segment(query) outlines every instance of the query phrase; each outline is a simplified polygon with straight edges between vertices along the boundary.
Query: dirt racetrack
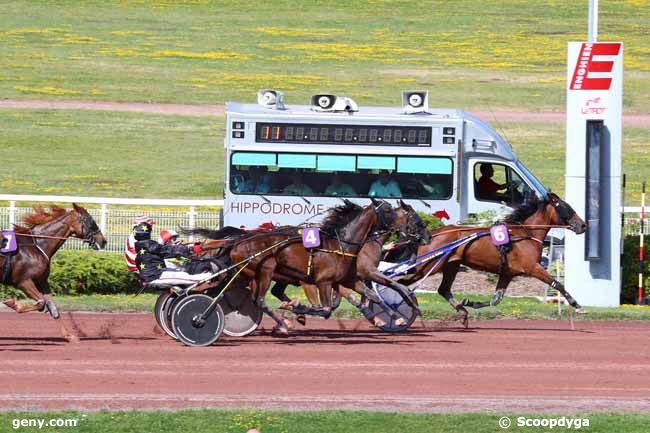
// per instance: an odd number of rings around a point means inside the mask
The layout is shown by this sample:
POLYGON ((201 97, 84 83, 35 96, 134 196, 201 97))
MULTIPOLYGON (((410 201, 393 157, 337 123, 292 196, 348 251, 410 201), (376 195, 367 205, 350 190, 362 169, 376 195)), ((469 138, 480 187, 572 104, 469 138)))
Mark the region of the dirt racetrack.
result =
POLYGON ((304 409, 356 409, 426 411, 485 411, 552 412, 563 414, 593 410, 650 412, 650 323, 577 321, 573 331, 567 321, 497 321, 471 322, 467 331, 454 322, 417 323, 407 334, 385 335, 361 321, 312 320, 288 339, 272 338, 269 323, 264 321, 262 331, 245 338, 224 338, 210 348, 189 348, 153 332, 153 316, 144 314, 65 313, 67 322, 73 323, 82 338, 80 344, 68 344, 60 338, 56 325, 44 314, 0 313, 0 369, 3 378, 0 394, 0 409, 48 409, 61 408, 100 409, 210 407, 238 407, 304 409))

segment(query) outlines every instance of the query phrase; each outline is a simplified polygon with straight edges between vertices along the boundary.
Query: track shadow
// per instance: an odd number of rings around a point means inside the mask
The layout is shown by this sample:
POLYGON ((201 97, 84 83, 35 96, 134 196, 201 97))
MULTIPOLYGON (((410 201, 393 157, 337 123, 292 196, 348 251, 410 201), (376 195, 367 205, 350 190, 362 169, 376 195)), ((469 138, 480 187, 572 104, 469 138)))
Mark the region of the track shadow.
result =
POLYGON ((0 337, 0 342, 9 342, 13 341, 17 343, 0 344, 0 346, 15 345, 59 345, 69 343, 62 337, 0 337))
POLYGON ((573 333, 596 334, 598 331, 593 331, 581 329, 564 329, 554 328, 532 327, 489 327, 479 326, 481 327, 469 328, 479 332, 484 331, 519 331, 526 332, 530 331, 551 332, 566 332, 573 333))
MULTIPOLYGON (((429 332, 409 331, 393 335, 377 330, 358 330, 354 331, 342 330, 315 330, 293 331, 290 336, 285 338, 277 336, 269 330, 262 330, 250 337, 236 338, 231 338, 222 341, 249 345, 255 344, 306 345, 310 344, 315 345, 366 345, 370 344, 379 345, 413 345, 425 342, 430 343, 460 344, 462 341, 452 340, 443 340, 433 339, 429 332)), ((221 339, 218 344, 221 345, 221 339)))

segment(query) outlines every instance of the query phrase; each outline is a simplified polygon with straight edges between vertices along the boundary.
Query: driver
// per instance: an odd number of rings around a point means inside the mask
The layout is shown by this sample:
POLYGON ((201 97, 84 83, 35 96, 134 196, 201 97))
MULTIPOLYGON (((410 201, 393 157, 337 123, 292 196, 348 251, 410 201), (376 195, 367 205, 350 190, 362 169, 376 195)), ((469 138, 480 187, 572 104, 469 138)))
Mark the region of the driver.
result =
POLYGON ((500 200, 504 198, 499 192, 507 189, 507 184, 497 184, 492 178, 494 175, 494 170, 492 164, 488 163, 482 163, 480 167, 481 176, 477 182, 479 197, 483 199, 494 200, 500 200))
POLYGON ((206 279, 212 276, 212 272, 204 272, 196 274, 190 274, 182 270, 168 268, 164 259, 184 257, 188 258, 191 253, 190 249, 184 245, 179 245, 169 242, 174 236, 169 237, 164 245, 150 239, 152 226, 146 222, 142 222, 136 226, 134 230, 136 258, 135 262, 142 280, 147 283, 171 285, 188 285, 196 283, 206 279))

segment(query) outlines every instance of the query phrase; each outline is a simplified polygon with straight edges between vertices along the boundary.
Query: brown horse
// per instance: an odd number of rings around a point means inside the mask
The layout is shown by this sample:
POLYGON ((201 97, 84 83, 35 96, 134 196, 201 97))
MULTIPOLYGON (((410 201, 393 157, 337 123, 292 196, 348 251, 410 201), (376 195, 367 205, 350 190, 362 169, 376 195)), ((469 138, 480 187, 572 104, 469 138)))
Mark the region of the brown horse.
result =
POLYGON ((418 248, 418 256, 429 254, 436 249, 440 251, 454 242, 459 241, 462 243, 441 260, 435 259, 429 260, 416 267, 416 272, 398 280, 404 284, 409 285, 431 274, 441 272, 443 276, 438 292, 460 313, 463 324, 467 326, 467 306, 475 309, 498 305, 501 301, 508 285, 515 276, 529 276, 548 284, 562 293, 570 304, 579 311, 581 307, 571 296, 560 282, 554 279, 539 262, 545 238, 551 227, 564 226, 579 234, 586 230, 586 224, 569 205, 555 194, 550 192, 543 200, 532 198, 525 204, 514 210, 504 221, 508 228, 512 248, 504 250, 502 254, 492 242, 487 229, 483 228, 472 228, 453 226, 447 226, 432 233, 432 242, 418 248), (450 291, 461 263, 471 268, 500 275, 492 300, 485 302, 473 302, 466 299, 458 303, 450 291), (470 239, 464 244, 461 239, 470 239), (466 238, 472 235, 476 238, 466 238))
MULTIPOLYGON (((104 248, 107 242, 97 225, 89 213, 83 207, 73 204, 73 209, 68 211, 57 206, 50 206, 50 213, 41 208, 36 208, 34 212, 24 217, 24 226, 15 225, 14 229, 18 248, 16 252, 4 256, 0 255, 0 269, 1 281, 22 290, 25 294, 36 302, 32 305, 25 305, 18 303, 12 298, 5 300, 4 304, 10 307, 19 313, 47 310, 54 319, 59 319, 60 315, 51 295, 48 280, 50 269, 50 261, 52 257, 69 237, 76 237, 88 242, 91 247, 98 249, 104 248)), ((78 339, 61 323, 61 332, 69 342, 78 339)))
MULTIPOLYGON (((338 284, 335 288, 343 297, 361 311, 364 307, 355 297, 354 292, 366 295, 374 299, 374 292, 366 289, 366 281, 373 281, 402 293, 408 291, 407 287, 388 277, 378 269, 382 254, 382 248, 384 244, 394 231, 383 230, 372 234, 364 243, 356 258, 356 273, 349 279, 338 284)), ((406 244, 413 243, 417 250, 417 245, 427 245, 431 240, 431 235, 425 224, 414 209, 400 199, 396 214, 399 221, 404 220, 407 224, 399 226, 395 223, 395 230, 402 241, 406 244)), ((317 289, 314 285, 302 284, 307 298, 311 304, 319 303, 317 289)), ((285 284, 276 283, 272 290, 273 294, 284 302, 289 301, 284 292, 285 284), (280 293, 278 286, 282 289, 280 293)), ((300 305, 294 303, 288 308, 298 313, 303 312, 300 305)))
MULTIPOLYGON (((239 239, 230 252, 231 263, 238 263, 266 249, 272 250, 247 262, 243 270, 243 275, 252 282, 253 297, 262 310, 277 322, 277 331, 283 335, 288 335, 288 330, 283 320, 265 304, 264 298, 270 284, 271 280, 298 285, 302 282, 310 282, 318 287, 322 308, 323 316, 328 317, 331 312, 331 299, 332 287, 340 282, 350 280, 352 275, 356 273, 355 260, 360 249, 374 231, 389 230, 393 224, 404 224, 405 221, 396 221, 397 216, 394 209, 386 202, 373 200, 372 205, 362 208, 348 201, 343 205, 332 209, 320 228, 322 244, 311 251, 304 247, 297 228, 289 227, 265 233, 259 233, 243 239, 239 239)), ((403 295, 407 302, 412 303, 406 291, 403 295)))

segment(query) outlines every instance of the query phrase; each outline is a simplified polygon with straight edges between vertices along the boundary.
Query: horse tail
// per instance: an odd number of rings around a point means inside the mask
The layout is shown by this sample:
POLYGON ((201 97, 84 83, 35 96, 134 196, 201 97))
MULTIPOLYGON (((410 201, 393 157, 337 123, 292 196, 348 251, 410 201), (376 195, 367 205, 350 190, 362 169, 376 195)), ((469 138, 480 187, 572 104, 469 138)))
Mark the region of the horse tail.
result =
POLYGON ((221 229, 216 230, 205 228, 185 229, 181 229, 181 232, 185 235, 199 236, 204 238, 217 240, 232 237, 240 236, 249 232, 235 227, 227 226, 221 229))

